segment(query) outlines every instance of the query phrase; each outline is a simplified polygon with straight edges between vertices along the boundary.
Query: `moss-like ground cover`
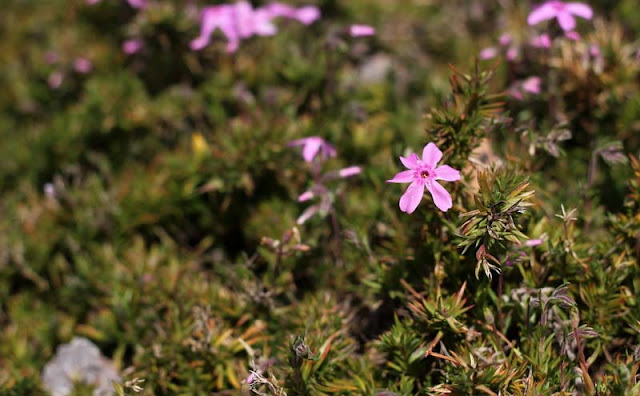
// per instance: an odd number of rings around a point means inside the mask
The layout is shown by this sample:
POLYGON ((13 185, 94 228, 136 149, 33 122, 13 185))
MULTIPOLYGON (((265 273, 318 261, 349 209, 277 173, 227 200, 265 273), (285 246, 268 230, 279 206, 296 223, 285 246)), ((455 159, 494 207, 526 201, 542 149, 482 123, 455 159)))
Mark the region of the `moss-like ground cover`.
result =
MULTIPOLYGON (((277 35, 245 37, 233 53, 219 31, 201 51, 191 48, 200 31, 199 10, 215 1, 150 0, 139 9, 124 0, 103 0, 95 4, 82 0, 3 0, 0 15, 0 395, 46 395, 41 372, 58 347, 78 335, 93 341, 121 374, 120 395, 637 395, 640 360, 640 18, 635 1, 591 1, 592 19, 576 17, 576 30, 567 36, 555 19, 528 25, 534 3, 513 0, 475 1, 314 0, 290 2, 295 6, 316 5, 322 16, 309 25, 285 17, 276 20, 277 35), (439 181, 451 197, 451 208, 441 212, 428 190, 410 215, 398 203, 407 186, 385 183, 405 168, 398 157, 421 152, 430 141, 443 152, 441 163, 460 171, 460 180, 439 181), (311 162, 304 160, 302 143, 292 147, 290 142, 314 135, 326 142, 311 162), (348 29, 353 23, 374 26, 376 34, 352 38, 348 29), (121 46, 134 39, 139 48, 121 46)), ((90 385, 78 384, 73 395, 91 394, 90 385)), ((436 177, 423 168, 425 180, 436 177)))

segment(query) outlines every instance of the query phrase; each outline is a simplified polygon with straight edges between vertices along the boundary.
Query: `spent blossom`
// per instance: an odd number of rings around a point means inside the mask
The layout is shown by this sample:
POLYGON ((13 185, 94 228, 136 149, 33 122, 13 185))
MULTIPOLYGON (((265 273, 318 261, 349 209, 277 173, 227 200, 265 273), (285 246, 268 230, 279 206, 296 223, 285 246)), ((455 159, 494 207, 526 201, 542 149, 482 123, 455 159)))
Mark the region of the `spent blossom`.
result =
POLYGON ((527 20, 528 24, 532 26, 553 18, 557 19, 560 26, 564 31, 571 31, 575 28, 576 24, 575 16, 590 20, 593 16, 593 12, 590 6, 586 4, 578 2, 570 2, 566 3, 558 0, 552 0, 541 4, 530 13, 527 20))
POLYGON ((456 181, 460 180, 460 175, 459 171, 447 165, 443 165, 437 166, 443 155, 442 151, 433 143, 429 143, 423 148, 422 159, 413 153, 407 157, 400 157, 401 162, 409 169, 396 174, 393 179, 387 180, 387 182, 394 183, 411 183, 404 194, 400 198, 399 204, 401 211, 405 212, 409 214, 413 213, 422 199, 425 189, 431 193, 434 202, 441 211, 445 212, 452 207, 452 199, 449 193, 437 182, 438 180, 451 181, 456 181))

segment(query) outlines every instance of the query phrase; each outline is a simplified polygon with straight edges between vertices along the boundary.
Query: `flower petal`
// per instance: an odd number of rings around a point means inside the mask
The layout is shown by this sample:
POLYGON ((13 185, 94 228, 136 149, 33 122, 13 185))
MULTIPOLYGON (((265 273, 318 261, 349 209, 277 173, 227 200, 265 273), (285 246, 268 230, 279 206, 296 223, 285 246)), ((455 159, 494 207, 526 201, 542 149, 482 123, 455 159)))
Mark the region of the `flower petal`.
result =
POLYGON ((361 37, 375 35, 376 31, 372 26, 359 24, 354 24, 349 26, 349 35, 353 37, 361 37))
POLYGON ((414 175, 415 171, 411 170, 407 170, 398 173, 391 179, 386 181, 386 182, 391 183, 406 183, 413 182, 415 178, 414 175))
POLYGON ((522 86, 523 90, 526 92, 534 94, 539 94, 541 91, 541 78, 536 76, 532 76, 523 81, 522 86))
POLYGON ((312 162, 314 158, 317 154, 321 147, 322 141, 318 139, 308 139, 305 143, 302 153, 303 157, 306 162, 312 162))
POLYGON ((570 13, 585 19, 591 19, 593 16, 593 11, 589 5, 582 3, 575 2, 571 3, 566 3, 566 10, 570 13))
POLYGON ((401 197, 399 202, 399 206, 402 211, 410 214, 414 212, 421 200, 424 193, 424 187, 425 187, 423 183, 413 182, 407 189, 405 193, 401 197))
POLYGON ((435 174, 435 180, 456 181, 460 180, 460 172, 457 170, 447 165, 443 165, 438 167, 434 170, 435 174))
POLYGON ((407 157, 404 157, 400 156, 400 159, 404 166, 410 169, 413 169, 417 167, 419 158, 415 153, 413 153, 407 157))
POLYGON ((293 18, 297 20, 305 25, 308 25, 319 19, 321 15, 319 8, 312 6, 305 6, 297 9, 293 18))
POLYGON ((567 12, 562 12, 564 13, 559 13, 557 16, 558 23, 559 23, 561 28, 565 31, 570 31, 574 29, 576 24, 575 18, 569 13, 567 12))
POLYGON ((557 12, 554 8, 552 4, 546 3, 534 9, 529 15, 528 14, 527 23, 531 26, 535 25, 543 21, 553 18, 557 16, 557 12))
POLYGON ((486 60, 494 58, 497 56, 498 52, 497 48, 493 47, 488 47, 483 49, 482 49, 479 54, 479 58, 482 60, 486 60))
POLYGON ((317 204, 309 207, 301 214, 296 221, 297 224, 300 225, 304 224, 307 220, 320 211, 320 206, 317 204))
POLYGON ((431 194, 434 202, 439 209, 444 212, 448 211, 452 206, 452 199, 449 193, 437 182, 434 182, 427 185, 427 188, 431 194))
POLYGON ((344 178, 360 174, 362 170, 361 167, 357 166, 352 166, 350 167, 344 168, 339 170, 339 173, 338 171, 340 177, 344 178))
POLYGON ((304 202, 309 200, 313 198, 314 196, 313 192, 311 191, 306 191, 298 197, 298 202, 304 202))
POLYGON ((434 168, 439 161, 442 157, 443 153, 441 151, 435 144, 431 142, 426 145, 423 150, 422 160, 425 164, 434 168))
POLYGON ((336 155, 336 151, 334 147, 326 141, 322 140, 321 148, 322 156, 323 154, 323 159, 326 159, 330 157, 335 157, 336 155))

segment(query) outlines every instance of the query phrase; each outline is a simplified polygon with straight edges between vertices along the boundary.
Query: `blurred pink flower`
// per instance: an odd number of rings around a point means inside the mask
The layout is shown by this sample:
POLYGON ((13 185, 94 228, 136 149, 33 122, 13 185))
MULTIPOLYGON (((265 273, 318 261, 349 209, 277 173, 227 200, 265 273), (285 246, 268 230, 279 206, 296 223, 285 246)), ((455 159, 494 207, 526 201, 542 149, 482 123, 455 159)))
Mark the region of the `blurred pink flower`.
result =
POLYGON ((580 40, 581 37, 580 34, 574 31, 568 31, 570 32, 565 32, 565 37, 571 40, 576 41, 580 40))
POLYGON ((496 57, 504 49, 502 48, 508 47, 505 54, 507 60, 514 60, 518 55, 519 51, 517 46, 511 45, 513 41, 512 36, 508 33, 503 33, 500 37, 498 41, 500 47, 487 47, 480 51, 479 56, 480 59, 485 60, 491 59, 496 57))
POLYGON ((122 45, 122 49, 125 53, 130 55, 134 54, 138 52, 142 49, 143 45, 143 41, 140 39, 130 39, 125 41, 122 45))
POLYGON ((455 181, 460 180, 460 175, 459 171, 447 165, 436 166, 443 154, 434 143, 429 143, 423 148, 422 160, 415 154, 411 154, 408 158, 400 157, 401 161, 408 170, 397 173, 394 178, 386 181, 393 183, 411 183, 400 199, 399 204, 401 211, 411 214, 415 211, 423 196, 425 188, 431 193, 434 202, 441 211, 445 212, 452 207, 452 199, 450 195, 436 180, 455 181))
POLYGON ((592 57, 596 58, 601 56, 601 52, 599 47, 596 45, 591 45, 589 48, 589 53, 592 57))
POLYGON ((286 4, 275 2, 276 3, 271 3, 264 7, 268 14, 270 14, 272 18, 277 17, 284 17, 296 20, 306 25, 308 25, 320 18, 320 12, 318 8, 314 6, 306 6, 298 8, 293 7, 286 4))
POLYGON ((509 91, 509 95, 515 99, 518 100, 522 100, 524 97, 522 93, 519 89, 515 88, 511 88, 509 91))
POLYGON ((543 240, 541 239, 530 239, 525 242, 525 245, 529 247, 533 247, 541 245, 543 242, 543 240))
POLYGON ((532 76, 523 81, 522 85, 522 89, 526 92, 534 94, 539 94, 541 91, 541 78, 536 76, 532 76))
POLYGON ((147 0, 128 0, 129 5, 134 8, 143 8, 146 6, 147 0))
POLYGON ((298 139, 291 142, 286 146, 291 147, 302 147, 302 154, 305 161, 311 163, 319 153, 325 161, 329 157, 335 157, 336 153, 335 148, 330 144, 320 137, 316 136, 312 136, 306 138, 298 139))
POLYGON ((368 25, 358 24, 354 24, 349 26, 349 35, 353 37, 357 37, 370 36, 375 35, 376 31, 374 27, 368 25))
POLYGON ((542 93, 541 86, 542 81, 540 77, 536 76, 532 76, 524 80, 514 83, 508 91, 510 96, 517 100, 524 100, 524 93, 533 94, 538 94, 542 93))
POLYGON ((509 47, 506 53, 506 59, 511 61, 515 60, 518 56, 519 52, 518 48, 511 46, 513 47, 509 47))
POLYGON ((91 71, 93 66, 92 65, 91 61, 86 58, 82 57, 79 57, 74 60, 73 65, 73 69, 77 72, 82 74, 86 74, 90 72, 91 71))
POLYGON ((191 50, 200 50, 208 45, 215 30, 220 29, 227 40, 227 52, 235 52, 241 40, 255 35, 266 36, 274 35, 278 30, 271 20, 282 16, 297 20, 304 24, 309 24, 320 18, 320 12, 317 7, 311 6, 296 8, 280 3, 272 3, 266 6, 254 9, 248 1, 240 1, 236 3, 205 7, 200 13, 201 25, 200 35, 190 43, 191 50))
POLYGON ((64 77, 63 73, 60 71, 56 71, 52 73, 51 73, 48 79, 48 84, 50 88, 54 89, 58 89, 62 84, 64 77))
POLYGON ((505 47, 503 46, 507 46, 512 43, 512 38, 510 34, 508 33, 504 33, 500 36, 499 41, 499 45, 505 47))
POLYGON ((533 38, 530 42, 530 43, 533 47, 540 48, 550 48, 551 46, 551 40, 550 36, 546 33, 544 33, 540 35, 533 38))
POLYGON ((498 54, 498 49, 494 47, 487 47, 480 51, 479 56, 480 59, 485 60, 495 58, 498 54))
POLYGON ((576 25, 576 21, 574 15, 586 19, 591 19, 593 16, 593 12, 590 6, 586 4, 578 2, 571 2, 567 3, 557 0, 551 0, 540 5, 529 14, 527 21, 529 25, 535 25, 543 21, 556 18, 561 28, 565 31, 570 31, 574 29, 576 25))

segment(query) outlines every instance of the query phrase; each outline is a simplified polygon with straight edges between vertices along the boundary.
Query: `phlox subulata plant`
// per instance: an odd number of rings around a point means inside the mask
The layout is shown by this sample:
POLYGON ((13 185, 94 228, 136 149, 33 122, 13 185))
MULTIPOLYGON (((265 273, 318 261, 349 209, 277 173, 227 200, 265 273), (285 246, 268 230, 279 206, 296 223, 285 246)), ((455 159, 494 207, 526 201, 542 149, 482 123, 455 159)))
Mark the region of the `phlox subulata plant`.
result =
POLYGON ((5 0, 2 8, 0 94, 0 385, 0 396, 59 394, 174 395, 185 394, 416 396, 420 395, 635 395, 640 387, 640 269, 640 133, 640 29, 636 0, 548 1, 310 1, 117 0, 37 1, 5 0))

